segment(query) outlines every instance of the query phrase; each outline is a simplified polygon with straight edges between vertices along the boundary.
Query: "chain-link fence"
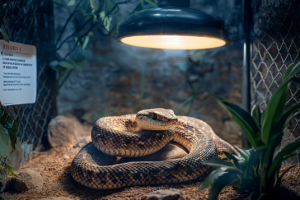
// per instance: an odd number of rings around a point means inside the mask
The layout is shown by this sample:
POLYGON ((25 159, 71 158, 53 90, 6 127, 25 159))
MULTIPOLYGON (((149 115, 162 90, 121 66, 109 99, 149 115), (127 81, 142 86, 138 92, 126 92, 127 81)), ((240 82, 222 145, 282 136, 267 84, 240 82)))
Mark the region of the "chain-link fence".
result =
MULTIPOLYGON (((263 110, 265 109, 270 98, 274 92, 282 82, 282 76, 291 63, 298 63, 300 56, 300 2, 293 0, 263 0, 262 2, 254 1, 255 14, 254 15, 254 36, 252 62, 251 75, 251 79, 252 89, 251 93, 252 99, 252 105, 257 104, 263 110)), ((282 141, 282 147, 296 140, 300 139, 300 115, 297 116, 290 124, 287 130, 282 141)), ((300 102, 300 93, 298 84, 293 83, 290 88, 290 94, 287 103, 287 107, 289 107, 300 102)), ((297 152, 298 156, 293 157, 286 162, 285 165, 299 162, 300 155, 298 150, 297 152)))
POLYGON ((12 106, 4 107, 0 104, 5 110, 5 114, 13 116, 20 121, 18 136, 27 155, 26 156, 32 152, 32 150, 40 150, 42 142, 45 139, 47 126, 49 122, 56 114, 55 79, 55 73, 46 65, 53 59, 55 51, 54 44, 54 35, 53 8, 53 4, 52 0, 0 0, 1 12, 0 11, 1 28, 6 32, 10 39, 12 41, 36 46, 37 50, 37 100, 35 104, 12 106))

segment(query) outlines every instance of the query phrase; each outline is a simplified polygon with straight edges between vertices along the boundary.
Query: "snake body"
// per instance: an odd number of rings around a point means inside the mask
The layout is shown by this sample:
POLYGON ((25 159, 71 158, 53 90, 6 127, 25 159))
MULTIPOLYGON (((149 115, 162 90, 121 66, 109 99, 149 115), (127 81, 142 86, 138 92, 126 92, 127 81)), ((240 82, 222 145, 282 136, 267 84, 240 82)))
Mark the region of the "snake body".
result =
POLYGON ((151 109, 141 111, 136 115, 128 115, 100 118, 93 127, 91 136, 92 138, 92 143, 87 144, 75 157, 71 165, 71 174, 74 179, 81 184, 90 188, 97 189, 115 189, 124 187, 135 186, 156 185, 174 183, 180 183, 193 180, 204 177, 208 171, 208 167, 202 164, 206 160, 217 155, 221 151, 225 151, 238 154, 234 148, 215 134, 209 125, 199 119, 183 116, 176 116, 172 110, 160 109, 151 109), (116 164, 110 164, 116 161, 117 156, 124 157, 133 157, 149 155, 161 149, 171 140, 185 147, 189 154, 181 158, 164 160, 165 161, 151 161, 131 162, 116 164))

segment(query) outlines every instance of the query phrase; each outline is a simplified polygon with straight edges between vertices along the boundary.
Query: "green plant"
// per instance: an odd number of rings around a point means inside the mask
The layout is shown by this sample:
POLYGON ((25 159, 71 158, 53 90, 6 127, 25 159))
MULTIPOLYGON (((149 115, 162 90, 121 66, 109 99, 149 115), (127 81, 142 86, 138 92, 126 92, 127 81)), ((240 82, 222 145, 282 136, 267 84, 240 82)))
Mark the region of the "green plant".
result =
POLYGON ((293 113, 300 109, 300 104, 297 104, 285 110, 285 106, 288 96, 289 86, 292 81, 300 84, 300 78, 294 76, 300 72, 300 64, 291 64, 287 69, 283 77, 282 83, 275 92, 271 98, 265 111, 261 113, 258 107, 254 106, 251 115, 240 107, 227 101, 216 95, 210 94, 220 101, 227 109, 235 119, 242 129, 253 149, 249 150, 243 150, 236 147, 242 156, 231 155, 225 152, 226 160, 222 160, 215 158, 210 159, 204 164, 216 168, 203 182, 200 186, 200 189, 204 189, 212 183, 209 199, 216 199, 220 191, 226 186, 233 186, 239 193, 246 192, 250 192, 250 199, 270 199, 275 198, 283 175, 291 169, 294 165, 287 167, 285 171, 279 177, 279 172, 281 167, 281 163, 288 158, 296 154, 292 153, 300 146, 300 140, 285 146, 278 154, 276 150, 280 147, 285 128, 294 117, 293 113))
POLYGON ((5 115, 4 109, 0 106, 0 172, 2 184, 5 185, 5 179, 8 175, 15 176, 16 176, 15 171, 14 173, 13 168, 7 161, 11 160, 10 159, 9 144, 9 139, 10 141, 12 150, 15 150, 17 142, 17 135, 19 123, 18 120, 13 118, 13 117, 5 115))
POLYGON ((56 88, 58 92, 65 82, 70 76, 72 72, 80 70, 79 71, 83 70, 82 69, 82 67, 86 62, 86 58, 84 55, 80 54, 80 55, 73 56, 68 60, 60 60, 62 61, 55 60, 49 63, 49 65, 52 69, 56 71, 57 75, 56 82, 56 88))

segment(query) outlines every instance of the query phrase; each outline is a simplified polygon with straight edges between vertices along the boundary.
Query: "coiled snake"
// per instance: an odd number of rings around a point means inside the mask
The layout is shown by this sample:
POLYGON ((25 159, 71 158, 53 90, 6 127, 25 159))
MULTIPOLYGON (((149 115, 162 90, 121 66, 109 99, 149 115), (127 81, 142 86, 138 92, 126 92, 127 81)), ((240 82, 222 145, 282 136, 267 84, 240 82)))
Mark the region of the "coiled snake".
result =
POLYGON ((158 108, 154 109, 143 110, 134 115, 129 115, 110 117, 103 117, 96 121, 91 133, 92 143, 87 144, 75 157, 71 165, 71 174, 74 179, 81 184, 90 188, 97 189, 114 189, 131 186, 154 185, 173 183, 179 183, 194 180, 203 177, 207 174, 208 168, 202 163, 209 158, 217 155, 220 150, 238 154, 232 146, 218 137, 213 131, 209 125, 198 119, 182 116, 176 116, 172 110, 158 108), (171 141, 181 144, 190 153, 182 158, 157 161, 128 162, 119 164, 107 165, 118 156, 123 157, 135 157, 149 155, 161 149, 171 141))

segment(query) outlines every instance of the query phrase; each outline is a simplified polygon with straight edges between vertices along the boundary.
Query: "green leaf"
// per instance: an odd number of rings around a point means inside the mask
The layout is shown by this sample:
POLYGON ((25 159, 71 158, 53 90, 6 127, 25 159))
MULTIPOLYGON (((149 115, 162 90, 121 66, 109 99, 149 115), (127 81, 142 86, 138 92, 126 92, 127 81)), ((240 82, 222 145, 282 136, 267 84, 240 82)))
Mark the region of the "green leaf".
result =
POLYGON ((254 107, 252 109, 251 115, 255 122, 258 128, 259 127, 260 129, 261 125, 261 113, 259 107, 256 105, 254 105, 254 107))
POLYGON ((105 12, 103 11, 99 13, 100 18, 103 22, 106 16, 105 12))
POLYGON ((73 64, 68 61, 60 61, 59 64, 60 66, 65 68, 68 69, 75 69, 76 68, 73 64))
POLYGON ((275 130, 283 130, 288 121, 292 120, 294 118, 293 113, 298 110, 300 110, 300 104, 296 104, 298 105, 295 105, 291 107, 285 111, 284 112, 280 117, 277 123, 276 122, 276 126, 275 130))
POLYGON ((94 12, 97 11, 98 11, 99 7, 97 1, 95 0, 90 0, 90 5, 94 12))
POLYGON ((59 64, 59 61, 55 60, 51 62, 50 61, 49 65, 52 69, 56 69, 59 64))
POLYGON ((19 125, 19 124, 18 120, 15 120, 12 126, 13 127, 8 130, 10 139, 11 141, 11 145, 13 149, 14 150, 15 150, 15 146, 17 142, 17 136, 19 125))
POLYGON ((283 114, 284 108, 287 100, 288 94, 288 89, 289 81, 286 81, 280 85, 271 98, 264 113, 263 122, 262 120, 261 137, 263 143, 267 145, 270 141, 270 137, 274 130, 274 127, 278 121, 279 117, 283 114))
POLYGON ((239 179, 237 175, 241 174, 233 171, 225 174, 224 174, 214 181, 214 182, 211 188, 209 196, 209 200, 216 200, 218 196, 218 195, 222 189, 226 186, 231 186, 239 183, 239 179))
POLYGON ((33 2, 33 0, 27 0, 26 2, 26 6, 25 6, 27 11, 29 11, 30 8, 33 2))
POLYGON ((299 63, 295 64, 293 63, 289 65, 284 75, 283 76, 283 82, 289 81, 291 79, 297 74, 300 72, 300 67, 299 63))
POLYGON ((190 50, 189 53, 189 57, 193 62, 198 63, 199 61, 204 59, 206 54, 206 51, 204 50, 190 50))
POLYGON ((261 132, 262 132, 261 138, 264 143, 267 144, 269 143, 270 135, 273 134, 273 131, 279 131, 276 129, 277 123, 279 120, 280 122, 279 126, 280 125, 281 127, 285 125, 286 121, 288 118, 288 116, 283 116, 287 119, 280 121, 279 119, 282 115, 284 111, 285 106, 288 96, 288 87, 290 82, 296 74, 300 72, 300 65, 291 64, 286 71, 286 72, 283 77, 283 82, 278 88, 273 95, 264 113, 264 119, 263 119, 261 132))
POLYGON ((296 153, 292 153, 290 154, 289 154, 285 156, 284 157, 282 161, 282 162, 286 160, 291 157, 299 155, 296 153))
POLYGON ((245 154, 246 152, 249 157, 250 157, 251 153, 255 152, 255 151, 252 147, 251 149, 245 150, 245 154))
POLYGON ((81 12, 85 15, 89 5, 89 0, 81 0, 80 6, 81 12))
POLYGON ((82 48, 85 49, 89 41, 89 36, 86 36, 83 44, 82 48))
POLYGON ((225 170, 219 169, 215 169, 217 170, 212 171, 205 179, 201 184, 199 188, 199 190, 202 190, 206 188, 216 179, 220 176, 221 176, 225 173, 228 173, 223 171, 225 170))
POLYGON ((211 94, 210 95, 217 99, 224 105, 234 118, 236 121, 240 126, 246 136, 248 140, 256 150, 259 145, 256 139, 257 138, 257 134, 259 130, 259 129, 250 114, 235 104, 228 102, 222 98, 214 94, 209 93, 211 94))
POLYGON ((249 159, 249 155, 243 150, 236 146, 235 147, 237 150, 245 160, 247 163, 249 159))
POLYGON ((3 37, 3 39, 7 42, 11 41, 10 40, 8 36, 5 31, 1 28, 0 27, 0 31, 3 37))
POLYGON ((72 6, 76 4, 78 2, 75 0, 70 0, 68 4, 66 5, 71 6, 72 6))
POLYGON ((4 127, 5 135, 4 140, 5 144, 8 144, 9 136, 9 131, 12 127, 13 120, 10 116, 6 121, 4 126, 2 127, 4 127))
POLYGON ((225 156, 226 156, 228 160, 232 162, 237 169, 239 169, 239 162, 238 161, 234 156, 227 152, 222 151, 225 156))
POLYGON ((17 174, 13 171, 13 167, 8 163, 7 162, 3 162, 3 163, 5 166, 6 172, 7 170, 6 175, 17 176, 17 174))
POLYGON ((152 7, 156 8, 157 6, 155 2, 156 1, 150 0, 144 0, 151 5, 152 5, 152 7))
POLYGON ((107 12, 111 11, 112 8, 109 2, 109 0, 105 0, 105 8, 107 12))
POLYGON ((7 160, 10 160, 10 156, 9 154, 8 147, 4 140, 6 139, 4 139, 6 136, 5 137, 6 133, 3 126, 0 123, 0 156, 3 156, 1 157, 5 156, 9 159, 7 160))
POLYGON ((2 108, 1 107, 2 111, 2 114, 0 114, 1 118, 0 116, 0 124, 2 124, 3 128, 5 126, 6 122, 6 115, 5 117, 4 112, 2 108), (2 115, 2 116, 1 117, 1 115, 2 115))
POLYGON ((262 146, 258 147, 256 151, 251 151, 251 152, 248 163, 247 163, 245 171, 245 177, 248 177, 255 176, 256 171, 256 167, 257 168, 259 164, 259 160, 263 151, 264 151, 268 148, 265 146, 262 146))
POLYGON ((232 168, 234 167, 232 163, 216 158, 211 158, 209 159, 202 164, 212 167, 221 168, 219 167, 232 168))
POLYGON ((85 20, 84 18, 84 22, 86 22, 90 20, 93 16, 93 14, 87 14, 85 20))
POLYGON ((182 71, 182 72, 186 72, 188 68, 188 64, 184 63, 176 63, 175 66, 179 68, 178 69, 182 71))
MULTIPOLYGON (((283 82, 288 81, 291 77, 289 76, 291 76, 291 72, 294 67, 295 67, 295 63, 290 64, 287 68, 287 69, 284 74, 282 78, 283 82)), ((292 75, 293 77, 294 75, 295 74, 292 75)))
POLYGON ((237 159, 239 163, 241 162, 245 162, 245 159, 241 156, 236 155, 232 154, 232 156, 233 156, 237 159))
POLYGON ((106 16, 108 17, 105 17, 104 21, 104 25, 106 30, 109 31, 110 29, 112 18, 111 16, 106 16))
POLYGON ((294 142, 288 145, 281 150, 277 155, 273 161, 273 162, 269 170, 268 171, 268 178, 269 178, 275 174, 278 169, 278 165, 280 169, 281 163, 286 155, 288 155, 295 151, 295 150, 299 148, 300 144, 300 140, 295 142, 294 142))

